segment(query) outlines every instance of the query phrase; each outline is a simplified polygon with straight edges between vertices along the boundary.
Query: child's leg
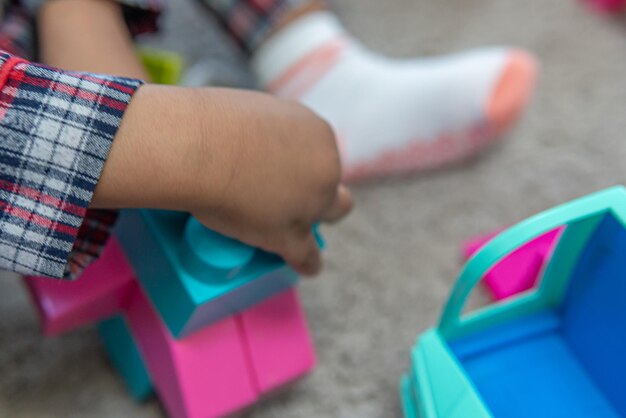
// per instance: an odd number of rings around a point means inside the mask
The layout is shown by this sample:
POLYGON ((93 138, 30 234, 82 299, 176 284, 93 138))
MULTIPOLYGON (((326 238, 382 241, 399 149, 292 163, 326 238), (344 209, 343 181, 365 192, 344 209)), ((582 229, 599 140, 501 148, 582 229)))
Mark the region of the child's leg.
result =
POLYGON ((53 2, 43 8, 39 25, 40 51, 41 59, 46 64, 74 71, 86 71, 117 75, 148 80, 148 75, 138 59, 132 42, 131 35, 124 21, 121 6, 113 2, 101 2, 96 9, 82 0, 64 0, 63 4, 57 4, 53 2), (62 9, 64 19, 56 19, 44 18, 49 14, 59 13, 52 9, 62 9), (68 23, 72 25, 72 30, 67 30, 68 23))
POLYGON ((282 97, 297 99, 306 104, 330 122, 341 141, 345 175, 353 179, 399 172, 432 169, 475 155, 508 129, 524 107, 532 89, 536 71, 534 59, 523 51, 504 48, 486 48, 449 56, 408 60, 388 58, 368 51, 343 28, 337 18, 318 2, 307 0, 202 0, 218 17, 228 31, 251 57, 253 68, 264 87, 282 97))

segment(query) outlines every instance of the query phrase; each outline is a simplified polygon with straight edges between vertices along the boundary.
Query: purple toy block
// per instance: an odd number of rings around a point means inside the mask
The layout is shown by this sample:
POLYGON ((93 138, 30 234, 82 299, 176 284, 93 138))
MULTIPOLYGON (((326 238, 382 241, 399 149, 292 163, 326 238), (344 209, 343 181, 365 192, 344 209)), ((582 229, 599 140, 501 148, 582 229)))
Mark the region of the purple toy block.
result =
POLYGON ((260 391, 264 393, 274 390, 307 374, 315 365, 316 360, 314 348, 308 328, 305 315, 300 303, 296 289, 292 288, 252 307, 238 315, 242 328, 244 339, 247 343, 252 364, 252 369, 260 391))
MULTIPOLYGON (((551 255, 556 244, 562 228, 557 228, 529 242, 504 258, 484 276, 483 282, 495 300, 502 300, 534 287, 544 265, 551 255)), ((468 259, 494 237, 499 233, 493 233, 488 235, 472 239, 463 246, 463 259, 468 259)))
POLYGON ((175 340, 141 290, 137 287, 131 298, 126 315, 130 329, 141 353, 156 390, 171 418, 207 418, 224 416, 252 403, 258 398, 258 390, 249 372, 249 367, 246 357, 246 348, 242 343, 237 322, 233 316, 213 324, 182 340, 175 340))
POLYGON ((38 312, 43 334, 48 335, 56 335, 84 325, 105 319, 120 312, 128 299, 130 290, 134 280, 134 274, 119 245, 115 239, 111 238, 99 259, 88 267, 80 278, 74 281, 62 281, 41 277, 25 277, 25 281, 38 312))

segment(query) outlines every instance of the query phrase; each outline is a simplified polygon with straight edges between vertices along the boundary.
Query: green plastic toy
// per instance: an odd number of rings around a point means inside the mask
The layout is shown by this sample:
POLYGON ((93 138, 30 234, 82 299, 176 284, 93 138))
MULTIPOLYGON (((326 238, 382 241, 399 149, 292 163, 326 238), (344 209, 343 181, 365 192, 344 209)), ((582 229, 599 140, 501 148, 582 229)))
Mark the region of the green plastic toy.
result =
POLYGON ((138 49, 138 55, 143 65, 147 71, 152 82, 160 84, 175 85, 179 83, 181 79, 184 66, 183 60, 180 55, 172 52, 143 47, 138 49))

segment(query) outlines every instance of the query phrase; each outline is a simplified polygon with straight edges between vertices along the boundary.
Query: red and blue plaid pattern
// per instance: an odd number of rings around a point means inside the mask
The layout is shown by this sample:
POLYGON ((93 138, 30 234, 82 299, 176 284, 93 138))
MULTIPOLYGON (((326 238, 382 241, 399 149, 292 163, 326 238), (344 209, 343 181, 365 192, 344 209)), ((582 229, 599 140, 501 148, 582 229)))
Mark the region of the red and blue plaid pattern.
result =
POLYGON ((41 65, 30 63, 6 53, 0 54, 0 267, 25 274, 72 278, 97 255, 108 236, 108 228, 114 220, 114 213, 93 212, 93 218, 85 218, 92 196, 123 114, 133 94, 140 85, 141 81, 116 77, 61 71, 41 65))
POLYGON ((158 30, 158 19, 164 8, 166 0, 115 0, 123 6, 123 11, 126 22, 132 36, 155 32, 158 30))
POLYGON ((309 0, 198 0, 210 9, 233 38, 246 52, 251 53, 260 45, 273 30, 281 19, 290 11, 307 3, 309 0))
MULTIPOLYGON (((115 211, 87 209, 113 138, 130 98, 141 82, 122 78, 59 71, 43 66, 29 63, 0 52, 0 186, 0 267, 24 273, 57 277, 74 278, 100 254, 117 216, 115 211)), ((0 50, 29 59, 35 59, 35 15, 37 7, 45 0, 11 0, 2 2, 4 16, 0 24, 0 50)), ((120 0, 129 29, 133 35, 156 30, 156 23, 162 4, 162 0, 120 0)))

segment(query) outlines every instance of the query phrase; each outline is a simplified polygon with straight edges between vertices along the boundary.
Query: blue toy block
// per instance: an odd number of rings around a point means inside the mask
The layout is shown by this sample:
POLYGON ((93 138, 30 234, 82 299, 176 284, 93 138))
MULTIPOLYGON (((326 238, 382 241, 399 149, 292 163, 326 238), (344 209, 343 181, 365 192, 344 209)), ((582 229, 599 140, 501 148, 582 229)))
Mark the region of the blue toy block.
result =
POLYGON ((623 395, 626 372, 626 357, 622 354, 626 348, 626 283, 624 279, 626 246, 626 229, 611 215, 604 216, 579 259, 562 302, 552 310, 526 317, 461 340, 452 344, 452 349, 460 360, 493 414, 498 417, 560 416, 575 417, 617 417, 626 415, 626 399, 623 395), (473 345, 472 349, 466 349, 469 342, 473 345))
POLYGON ((412 352, 411 373, 400 382, 406 418, 524 418, 528 417, 613 418, 626 416, 626 355, 626 303, 626 189, 617 186, 547 211, 517 225, 498 236, 468 261, 451 293, 438 326, 423 333, 412 352), (558 227, 564 227, 556 247, 541 275, 540 285, 533 290, 462 316, 463 308, 473 288, 502 259, 538 236, 558 227))
POLYGON ((253 248, 209 230, 188 215, 176 212, 148 210, 127 210, 122 213, 116 229, 116 234, 137 274, 139 281, 170 331, 177 338, 182 338, 216 321, 241 311, 288 288, 297 282, 297 274, 276 255, 253 248))
POLYGON ((142 358, 123 316, 117 316, 102 322, 98 325, 98 330, 109 358, 115 368, 122 377, 131 396, 136 400, 141 401, 146 399, 153 394, 153 388, 151 380, 142 358))

